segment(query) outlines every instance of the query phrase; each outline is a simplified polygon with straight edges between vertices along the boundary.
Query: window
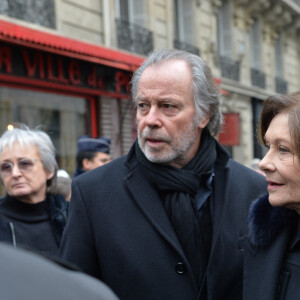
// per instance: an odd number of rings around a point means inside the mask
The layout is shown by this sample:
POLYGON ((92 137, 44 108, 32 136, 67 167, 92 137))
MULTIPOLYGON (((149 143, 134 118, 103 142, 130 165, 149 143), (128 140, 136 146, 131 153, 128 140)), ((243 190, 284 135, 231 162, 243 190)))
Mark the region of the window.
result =
POLYGON ((228 1, 224 1, 218 13, 218 19, 217 17, 218 25, 218 43, 219 57, 221 72, 222 76, 239 82, 240 76, 240 61, 234 61, 232 57, 232 37, 231 14, 232 16, 231 9, 231 3, 228 1))
POLYGON ((146 5, 146 0, 119 0, 116 5, 117 13, 116 12, 117 18, 116 22, 117 24, 117 29, 118 47, 122 49, 144 55, 148 55, 153 49, 153 41, 152 32, 146 29, 147 20, 146 5))
POLYGON ((194 38, 194 34, 193 13, 194 9, 193 8, 193 0, 174 0, 174 25, 175 31, 174 48, 187 51, 195 54, 200 56, 200 49, 195 46, 194 38))
POLYGON ((174 7, 175 13, 174 11, 175 31, 175 37, 180 41, 188 43, 192 45, 194 45, 193 18, 193 1, 191 0, 175 0, 174 3, 174 7))
POLYGON ((0 14, 6 15, 14 18, 23 20, 32 23, 51 28, 55 28, 55 13, 54 0, 41 0, 37 1, 33 0, 0 0, 0 14))
POLYGON ((88 102, 82 98, 27 90, 7 88, 2 86, 0 88, 0 129, 3 133, 9 124, 18 123, 23 123, 32 128, 38 126, 44 131, 48 133, 51 138, 56 150, 56 156, 59 167, 67 170, 69 174, 73 174, 76 167, 76 162, 77 140, 79 136, 86 134, 90 134, 88 102))
POLYGON ((275 88, 277 93, 284 93, 288 92, 288 88, 287 83, 284 79, 284 65, 283 60, 282 39, 282 35, 279 35, 279 36, 275 43, 275 88))
POLYGON ((130 22, 141 26, 145 26, 147 22, 146 5, 145 0, 121 0, 117 1, 117 17, 122 20, 130 22))
POLYGON ((262 71, 262 53, 261 32, 262 32, 261 27, 261 21, 257 19, 256 19, 253 24, 250 30, 250 57, 251 73, 251 77, 252 85, 255 86, 262 88, 265 88, 265 75, 262 71))
POLYGON ((257 70, 261 70, 261 63, 262 65, 261 56, 262 51, 261 42, 261 24, 260 20, 255 20, 254 23, 251 28, 250 33, 250 60, 251 68, 253 68, 257 70))
POLYGON ((219 52, 220 56, 232 57, 232 46, 231 21, 231 6, 229 1, 224 1, 218 13, 218 40, 219 52))
POLYGON ((276 77, 283 78, 283 65, 282 48, 282 37, 280 34, 275 43, 275 73, 276 77))

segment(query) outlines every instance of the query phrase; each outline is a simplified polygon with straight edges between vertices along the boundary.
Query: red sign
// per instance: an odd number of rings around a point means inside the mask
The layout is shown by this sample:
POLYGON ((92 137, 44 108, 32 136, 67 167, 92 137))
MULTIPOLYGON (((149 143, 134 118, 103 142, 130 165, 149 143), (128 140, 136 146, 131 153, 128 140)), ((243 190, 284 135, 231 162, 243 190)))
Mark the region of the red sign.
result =
POLYGON ((221 131, 219 135, 218 139, 221 144, 225 146, 232 146, 239 145, 240 141, 239 142, 240 130, 240 121, 239 114, 237 113, 224 113, 224 123, 221 131))
POLYGON ((62 88, 67 86, 77 88, 88 91, 98 91, 115 93, 117 95, 128 95, 128 87, 132 73, 127 71, 122 70, 104 65, 95 64, 72 58, 43 51, 39 51, 0 42, 0 75, 13 76, 16 78, 31 80, 33 84, 40 83, 53 83, 62 88))

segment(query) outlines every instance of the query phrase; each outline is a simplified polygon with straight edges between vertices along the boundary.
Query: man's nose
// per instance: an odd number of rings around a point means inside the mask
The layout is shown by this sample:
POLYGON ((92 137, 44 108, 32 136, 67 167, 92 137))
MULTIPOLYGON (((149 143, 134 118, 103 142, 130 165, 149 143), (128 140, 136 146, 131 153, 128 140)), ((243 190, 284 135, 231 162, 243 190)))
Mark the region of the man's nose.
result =
POLYGON ((148 113, 145 117, 145 123, 146 125, 151 127, 155 126, 160 127, 162 125, 161 114, 158 108, 153 106, 154 107, 151 107, 148 113))

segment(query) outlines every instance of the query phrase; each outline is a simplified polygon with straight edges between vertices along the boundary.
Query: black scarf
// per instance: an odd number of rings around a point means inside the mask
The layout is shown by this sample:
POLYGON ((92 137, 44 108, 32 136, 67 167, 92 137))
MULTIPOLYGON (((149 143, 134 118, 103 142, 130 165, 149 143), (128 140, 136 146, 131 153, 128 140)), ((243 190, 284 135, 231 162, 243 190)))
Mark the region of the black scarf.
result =
MULTIPOLYGON (((211 245, 205 245, 205 241, 211 240, 204 237, 206 228, 201 228, 201 223, 198 217, 198 212, 195 203, 194 198, 201 184, 203 184, 212 173, 217 155, 215 139, 210 134, 206 128, 202 133, 200 146, 195 156, 186 166, 181 169, 166 165, 153 163, 149 161, 141 150, 137 142, 135 144, 135 151, 137 160, 145 170, 145 175, 160 192, 168 215, 176 232, 188 260, 196 277, 198 283, 201 283, 206 270, 207 262, 207 247, 211 245)), ((209 209, 206 209, 206 214, 200 218, 202 219, 209 214, 209 209)))

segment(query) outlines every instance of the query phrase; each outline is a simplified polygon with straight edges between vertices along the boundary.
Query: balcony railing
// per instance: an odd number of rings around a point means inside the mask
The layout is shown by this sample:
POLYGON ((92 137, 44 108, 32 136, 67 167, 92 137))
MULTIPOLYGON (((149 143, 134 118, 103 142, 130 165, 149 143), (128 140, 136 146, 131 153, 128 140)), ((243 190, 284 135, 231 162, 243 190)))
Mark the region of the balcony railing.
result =
POLYGON ((266 86, 265 81, 265 75, 262 71, 252 68, 251 69, 251 81, 253 86, 259 87, 265 89, 266 86))
POLYGON ((199 57, 200 53, 200 49, 193 45, 183 42, 179 40, 175 39, 174 42, 174 48, 180 50, 182 50, 198 55, 199 57))
POLYGON ((277 77, 275 77, 275 81, 276 91, 278 93, 282 93, 280 94, 287 93, 288 91, 288 85, 287 81, 284 80, 284 79, 277 77))
POLYGON ((153 49, 153 36, 152 32, 141 26, 121 19, 116 19, 118 44, 118 47, 125 50, 143 55, 148 55, 153 49))
POLYGON ((221 72, 222 76, 233 80, 239 81, 240 77, 240 62, 238 61, 234 61, 229 57, 221 56, 219 57, 221 72))

